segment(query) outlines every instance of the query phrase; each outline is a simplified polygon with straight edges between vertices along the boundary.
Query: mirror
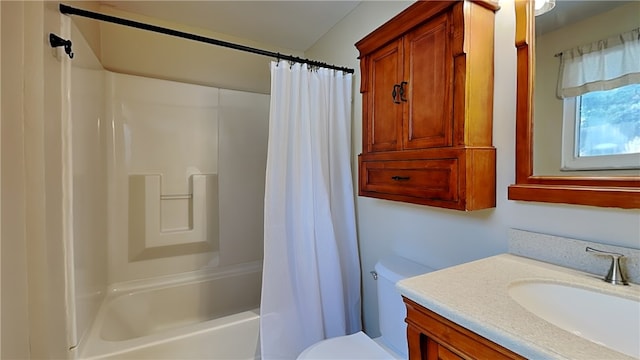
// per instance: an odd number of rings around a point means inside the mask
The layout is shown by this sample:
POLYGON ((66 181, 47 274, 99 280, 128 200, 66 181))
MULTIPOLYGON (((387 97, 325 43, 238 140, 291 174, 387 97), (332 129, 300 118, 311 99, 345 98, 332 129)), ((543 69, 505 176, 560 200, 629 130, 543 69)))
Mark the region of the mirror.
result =
POLYGON ((575 108, 575 98, 563 99, 558 92, 558 80, 563 59, 562 54, 566 51, 565 61, 570 61, 571 49, 584 49, 586 44, 591 44, 616 35, 624 34, 640 27, 640 1, 593 0, 589 1, 558 1, 551 11, 535 16, 535 70, 534 103, 533 166, 535 175, 571 175, 575 176, 630 175, 640 175, 640 154, 635 144, 640 142, 640 109, 631 105, 640 101, 633 96, 640 97, 640 84, 632 84, 613 91, 591 91, 581 103, 586 107, 584 112, 576 115, 585 118, 583 130, 581 153, 593 156, 575 160, 571 145, 575 142, 575 112, 565 113, 570 104, 575 108), (625 155, 629 161, 620 163, 620 155, 625 155), (565 115, 572 115, 574 119, 565 119, 565 115), (622 152, 630 152, 626 154, 612 155, 622 152))
POLYGON ((542 120, 534 119, 534 97, 536 64, 535 53, 536 45, 535 41, 536 27, 534 16, 534 5, 532 1, 517 0, 515 4, 516 18, 517 80, 516 129, 516 183, 509 187, 508 196, 510 200, 518 200, 628 208, 640 208, 640 177, 638 171, 632 170, 610 172, 592 171, 575 171, 569 172, 549 171, 535 169, 536 156, 541 157, 548 155, 536 155, 535 138, 555 137, 562 132, 557 129, 547 130, 542 120), (538 135, 534 135, 534 129, 539 130, 538 135), (541 121, 538 127, 534 121, 541 121))

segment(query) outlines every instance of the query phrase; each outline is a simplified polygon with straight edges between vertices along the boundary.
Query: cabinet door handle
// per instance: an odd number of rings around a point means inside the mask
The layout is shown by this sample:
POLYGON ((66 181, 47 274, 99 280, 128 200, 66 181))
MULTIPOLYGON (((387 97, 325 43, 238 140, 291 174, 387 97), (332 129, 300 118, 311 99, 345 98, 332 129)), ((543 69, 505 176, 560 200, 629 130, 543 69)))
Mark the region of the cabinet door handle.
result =
POLYGON ((403 81, 400 85, 399 96, 400 94, 400 100, 404 102, 407 102, 407 98, 405 96, 405 85, 409 84, 407 83, 409 82, 403 81))
POLYGON ((392 98, 394 103, 398 104, 401 102, 397 100, 398 91, 397 93, 397 89, 398 90, 402 91, 400 85, 396 84, 393 87, 392 94, 392 98))
POLYGON ((406 181, 410 180, 410 177, 408 176, 404 177, 400 176, 395 176, 391 177, 392 180, 399 181, 406 181))

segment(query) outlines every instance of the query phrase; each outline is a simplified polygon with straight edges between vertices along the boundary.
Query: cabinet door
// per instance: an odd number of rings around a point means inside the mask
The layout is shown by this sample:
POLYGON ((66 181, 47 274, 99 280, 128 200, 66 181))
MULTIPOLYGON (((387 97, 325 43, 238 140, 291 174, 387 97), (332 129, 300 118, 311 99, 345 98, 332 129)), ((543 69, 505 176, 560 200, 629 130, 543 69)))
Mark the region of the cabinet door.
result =
POLYGON ((406 93, 405 113, 403 127, 403 149, 421 149, 448 146, 452 146, 453 122, 453 106, 452 102, 453 86, 453 57, 451 47, 451 14, 447 12, 424 24, 407 34, 404 39, 405 66, 404 75, 406 83, 404 87, 406 93))
POLYGON ((401 150, 402 116, 402 106, 399 102, 399 86, 403 69, 402 40, 397 40, 369 55, 369 73, 370 87, 365 97, 366 101, 363 107, 368 113, 364 115, 367 120, 366 129, 363 129, 365 136, 366 152, 390 151, 401 150))

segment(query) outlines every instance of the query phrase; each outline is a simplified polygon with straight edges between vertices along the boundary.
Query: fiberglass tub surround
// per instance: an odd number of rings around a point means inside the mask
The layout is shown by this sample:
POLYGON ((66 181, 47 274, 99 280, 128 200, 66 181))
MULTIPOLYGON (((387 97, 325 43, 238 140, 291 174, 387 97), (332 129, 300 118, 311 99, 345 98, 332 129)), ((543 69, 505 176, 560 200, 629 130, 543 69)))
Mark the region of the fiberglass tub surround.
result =
POLYGON ((111 178, 109 205, 111 212, 109 238, 109 278, 114 284, 99 310, 88 338, 80 346, 81 357, 104 357, 157 358, 171 353, 175 357, 228 357, 236 351, 240 359, 255 357, 261 284, 262 199, 263 195, 265 154, 259 150, 266 145, 266 125, 268 117, 268 96, 112 73, 107 73, 106 84, 113 124, 109 166, 111 178), (244 328, 251 337, 227 336, 244 328), (249 150, 241 148, 246 140, 257 145, 249 150))
POLYGON ((252 359, 259 355, 258 339, 262 260, 263 201, 269 109, 269 95, 245 92, 116 73, 104 69, 75 25, 70 22, 76 56, 69 69, 69 98, 73 164, 74 259, 74 296, 68 297, 68 318, 73 327, 67 344, 72 358, 118 359, 199 358, 252 359))
POLYGON ((121 74, 107 73, 108 116, 114 123, 110 148, 110 196, 109 279, 113 283, 196 270, 206 266, 225 266, 262 259, 262 236, 264 184, 269 96, 121 74))

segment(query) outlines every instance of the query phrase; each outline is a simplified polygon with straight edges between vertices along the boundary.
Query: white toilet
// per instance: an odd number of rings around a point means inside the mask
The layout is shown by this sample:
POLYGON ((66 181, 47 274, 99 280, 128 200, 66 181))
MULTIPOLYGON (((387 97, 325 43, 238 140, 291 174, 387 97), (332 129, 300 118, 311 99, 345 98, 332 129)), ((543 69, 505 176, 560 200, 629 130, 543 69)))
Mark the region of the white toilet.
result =
POLYGON ((400 294, 394 286, 399 280, 433 271, 434 270, 398 256, 392 256, 380 260, 375 266, 377 277, 377 286, 380 329, 382 336, 373 340, 362 332, 350 335, 333 338, 321 341, 307 348, 299 355, 298 359, 330 359, 335 360, 340 359, 344 360, 361 359, 407 359, 406 322, 405 324, 406 310, 400 294))

